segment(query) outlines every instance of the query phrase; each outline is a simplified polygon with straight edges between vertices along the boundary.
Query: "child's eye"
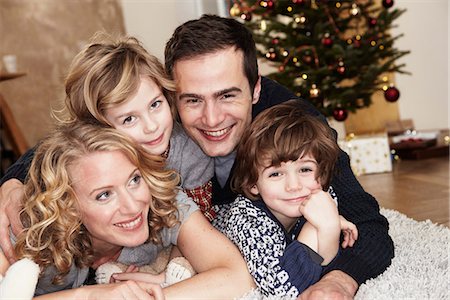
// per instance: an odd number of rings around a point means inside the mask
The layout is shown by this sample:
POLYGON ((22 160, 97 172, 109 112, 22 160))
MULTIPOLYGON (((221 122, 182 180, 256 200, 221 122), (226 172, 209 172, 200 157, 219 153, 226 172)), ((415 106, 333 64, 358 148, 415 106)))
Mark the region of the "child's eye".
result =
POLYGON ((279 172, 273 172, 269 174, 269 178, 272 177, 277 177, 281 175, 281 173, 279 172))
POLYGON ((313 171, 312 168, 306 167, 304 167, 300 169, 300 172, 304 173, 308 172, 312 172, 313 171))
POLYGON ((150 108, 153 109, 155 109, 159 107, 160 105, 161 107, 162 101, 163 100, 158 100, 154 101, 154 102, 150 104, 150 108))
POLYGON ((125 124, 123 125, 127 124, 132 123, 130 122, 134 121, 135 117, 131 116, 126 117, 123 121, 122 124, 125 124))
POLYGON ((109 191, 105 191, 101 193, 96 196, 95 199, 99 201, 104 201, 109 199, 110 195, 111 195, 109 191))

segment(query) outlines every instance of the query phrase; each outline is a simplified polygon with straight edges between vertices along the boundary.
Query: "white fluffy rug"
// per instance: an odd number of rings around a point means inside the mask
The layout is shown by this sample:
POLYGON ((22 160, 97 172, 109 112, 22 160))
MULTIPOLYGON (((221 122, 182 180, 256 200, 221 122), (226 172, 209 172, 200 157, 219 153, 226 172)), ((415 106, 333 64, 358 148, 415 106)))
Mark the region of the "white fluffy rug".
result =
MULTIPOLYGON (((395 256, 390 267, 384 273, 360 286, 355 298, 359 300, 422 299, 449 299, 450 283, 449 273, 450 237, 450 229, 444 226, 437 225, 428 220, 421 222, 416 221, 397 211, 382 208, 381 213, 388 219, 390 226, 389 233, 395 244, 395 256)), ((261 295, 255 291, 240 299, 261 299, 261 295)))
POLYGON ((395 210, 381 209, 381 213, 388 219, 390 226, 389 233, 395 243, 395 256, 390 267, 378 277, 368 281, 360 287, 355 299, 449 299, 450 282, 449 273, 449 251, 450 231, 448 227, 436 225, 429 221, 418 222, 395 210))

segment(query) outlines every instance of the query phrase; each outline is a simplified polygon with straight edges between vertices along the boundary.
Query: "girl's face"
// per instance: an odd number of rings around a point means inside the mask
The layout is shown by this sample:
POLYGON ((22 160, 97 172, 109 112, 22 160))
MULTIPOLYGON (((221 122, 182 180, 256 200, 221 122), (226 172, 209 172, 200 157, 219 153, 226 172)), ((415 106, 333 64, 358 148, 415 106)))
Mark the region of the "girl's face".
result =
POLYGON ((279 166, 270 165, 270 161, 267 162, 268 167, 258 171, 259 175, 257 183, 251 188, 251 192, 256 195, 259 194, 267 206, 276 217, 284 224, 290 223, 302 215, 299 210, 299 205, 310 196, 312 192, 321 188, 320 182, 315 179, 318 167, 316 160, 309 155, 305 155, 295 161, 290 161, 283 163, 279 166))
POLYGON ((167 150, 173 126, 173 121, 169 103, 158 86, 152 80, 142 77, 136 94, 127 101, 112 108, 106 109, 105 116, 112 126, 132 138, 140 144, 150 153, 156 155, 161 155, 167 150))
POLYGON ((96 250, 120 246, 134 247, 143 244, 149 237, 148 215, 151 198, 151 193, 148 186, 143 179, 139 171, 121 151, 103 151, 89 154, 72 165, 68 169, 74 191, 77 197, 82 222, 90 233, 95 251, 96 250))

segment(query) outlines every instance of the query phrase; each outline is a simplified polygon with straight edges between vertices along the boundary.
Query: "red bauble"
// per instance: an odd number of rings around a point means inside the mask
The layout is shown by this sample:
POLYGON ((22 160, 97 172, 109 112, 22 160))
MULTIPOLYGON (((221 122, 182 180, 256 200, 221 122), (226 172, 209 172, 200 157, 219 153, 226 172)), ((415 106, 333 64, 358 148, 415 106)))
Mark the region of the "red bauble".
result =
POLYGON ((310 2, 310 0, 292 0, 292 3, 295 4, 301 5, 310 4, 307 2, 310 2))
POLYGON ((394 0, 383 0, 382 3, 383 7, 388 8, 392 7, 394 4, 394 0))
POLYGON ((274 4, 273 0, 261 0, 259 3, 261 7, 262 7, 268 10, 272 10, 274 8, 274 4))
POLYGON ((322 40, 323 47, 324 46, 328 48, 332 46, 333 44, 333 40, 329 37, 324 37, 322 40))
POLYGON ((341 65, 336 68, 336 69, 339 74, 342 75, 345 73, 345 66, 343 65, 341 65))
POLYGON ((347 119, 348 115, 348 111, 346 109, 340 108, 335 108, 333 111, 333 116, 335 120, 340 121, 345 121, 347 119))
POLYGON ((252 16, 251 12, 243 12, 240 17, 244 20, 247 21, 251 21, 252 17, 252 16))
POLYGON ((360 48, 361 46, 361 40, 356 39, 355 37, 353 40, 353 47, 356 48, 360 48))
POLYGON ((373 27, 372 28, 376 26, 377 22, 377 19, 373 18, 369 18, 368 23, 369 27, 373 27))
POLYGON ((389 88, 385 90, 384 95, 385 99, 390 102, 394 102, 398 100, 400 96, 400 93, 398 89, 394 87, 389 87, 389 88))

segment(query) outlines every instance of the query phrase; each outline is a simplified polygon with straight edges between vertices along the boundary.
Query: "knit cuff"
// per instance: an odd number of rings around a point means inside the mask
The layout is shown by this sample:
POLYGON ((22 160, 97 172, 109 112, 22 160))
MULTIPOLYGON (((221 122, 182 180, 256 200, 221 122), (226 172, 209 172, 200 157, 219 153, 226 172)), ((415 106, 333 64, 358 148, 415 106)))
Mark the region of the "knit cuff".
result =
POLYGON ((341 250, 335 259, 329 264, 324 268, 322 276, 334 270, 339 270, 345 273, 353 278, 358 284, 358 286, 368 280, 367 275, 368 271, 367 271, 370 266, 363 260, 349 251, 343 251, 341 250))

